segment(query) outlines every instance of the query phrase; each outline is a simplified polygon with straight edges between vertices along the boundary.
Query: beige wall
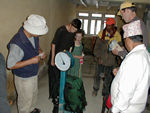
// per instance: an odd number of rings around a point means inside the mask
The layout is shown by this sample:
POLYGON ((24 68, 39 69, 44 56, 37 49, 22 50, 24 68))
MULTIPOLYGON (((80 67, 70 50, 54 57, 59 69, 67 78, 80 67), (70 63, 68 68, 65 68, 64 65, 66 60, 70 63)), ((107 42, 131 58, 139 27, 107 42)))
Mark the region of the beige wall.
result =
POLYGON ((43 16, 46 18, 49 29, 49 33, 46 35, 41 37, 40 40, 41 41, 40 44, 43 49, 47 52, 49 52, 50 42, 52 40, 54 32, 55 32, 56 28, 63 24, 70 22, 75 15, 75 11, 74 10, 75 6, 68 1, 70 0, 0 0, 0 43, 0 53, 1 51, 6 58, 8 52, 6 47, 9 41, 18 30, 19 28, 25 20, 28 15, 33 14, 38 14, 43 16))
MULTIPOLYGON (((40 45, 43 50, 47 53, 47 56, 49 54, 50 46, 51 41, 56 30, 61 25, 69 23, 75 16, 75 6, 67 0, 0 0, 0 45, 0 52, 5 56, 3 57, 7 58, 8 51, 7 49, 7 45, 10 40, 22 25, 26 18, 28 16, 31 14, 38 14, 45 17, 47 21, 47 24, 49 28, 49 31, 47 35, 41 37, 40 40, 40 45)), ((8 79, 8 95, 10 99, 13 99, 14 97, 13 77, 11 71, 7 71, 8 79)))

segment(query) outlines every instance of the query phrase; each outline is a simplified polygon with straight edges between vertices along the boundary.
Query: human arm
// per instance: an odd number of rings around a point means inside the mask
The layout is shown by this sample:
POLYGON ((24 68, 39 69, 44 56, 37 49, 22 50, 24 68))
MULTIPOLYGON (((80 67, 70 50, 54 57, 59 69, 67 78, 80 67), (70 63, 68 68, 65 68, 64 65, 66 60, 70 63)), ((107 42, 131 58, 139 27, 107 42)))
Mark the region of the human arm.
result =
POLYGON ((113 49, 112 52, 113 54, 121 57, 121 58, 125 58, 125 57, 128 53, 126 49, 124 48, 123 47, 123 51, 118 51, 117 49, 113 49))
POLYGON ((78 58, 79 59, 83 58, 83 56, 81 56, 73 55, 74 58, 78 58))
POLYGON ((33 57, 30 59, 24 61, 20 61, 15 64, 14 66, 9 68, 10 69, 18 69, 24 67, 28 65, 35 64, 39 63, 40 59, 40 56, 37 56, 33 57))
POLYGON ((61 34, 63 30, 62 28, 58 28, 52 41, 51 46, 51 61, 50 59, 51 64, 49 65, 55 66, 55 55, 56 55, 55 51, 58 51, 56 49, 56 45, 60 45, 58 44, 61 43, 60 38, 61 38, 61 34))
POLYGON ((24 56, 24 53, 22 49, 18 46, 14 44, 11 44, 10 47, 9 53, 7 61, 7 65, 8 69, 16 69, 21 68, 28 65, 33 64, 35 64, 39 62, 40 58, 39 56, 36 56, 27 60, 23 61, 21 61, 24 56))
POLYGON ((51 47, 51 65, 54 66, 55 66, 55 44, 52 44, 51 47))

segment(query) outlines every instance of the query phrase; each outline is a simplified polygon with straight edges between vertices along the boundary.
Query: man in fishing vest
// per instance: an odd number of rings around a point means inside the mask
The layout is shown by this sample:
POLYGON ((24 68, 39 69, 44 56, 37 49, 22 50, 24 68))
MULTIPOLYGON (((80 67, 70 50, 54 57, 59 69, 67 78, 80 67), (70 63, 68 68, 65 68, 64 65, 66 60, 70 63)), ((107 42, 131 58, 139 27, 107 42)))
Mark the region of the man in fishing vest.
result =
POLYGON ((35 107, 36 100, 38 88, 38 78, 37 74, 38 74, 39 63, 40 59, 44 59, 46 56, 44 52, 40 49, 39 44, 39 36, 42 35, 46 34, 48 31, 48 27, 47 27, 45 18, 39 15, 33 14, 31 15, 30 15, 24 23, 23 27, 21 27, 17 34, 12 38, 8 45, 9 53, 7 63, 7 67, 13 71, 15 82, 15 84, 18 96, 17 102, 18 106, 18 109, 19 113, 40 113, 40 110, 36 108, 35 107))

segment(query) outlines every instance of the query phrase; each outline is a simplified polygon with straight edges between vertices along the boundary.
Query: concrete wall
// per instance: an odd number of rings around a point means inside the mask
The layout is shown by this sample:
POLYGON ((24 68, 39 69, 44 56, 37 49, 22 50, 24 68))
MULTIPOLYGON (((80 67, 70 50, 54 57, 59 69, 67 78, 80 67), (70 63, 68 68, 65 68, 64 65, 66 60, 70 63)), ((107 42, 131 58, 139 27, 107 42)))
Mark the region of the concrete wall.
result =
MULTIPOLYGON (((49 53, 51 40, 53 39, 53 36, 57 28, 62 25, 65 24, 69 23, 75 16, 75 6, 68 0, 0 0, 0 45, 0 52, 5 56, 3 57, 7 58, 8 51, 7 49, 7 45, 10 40, 22 25, 26 18, 28 16, 31 14, 38 14, 45 17, 47 21, 47 24, 49 28, 49 31, 47 35, 41 37, 40 40, 40 45, 43 50, 47 53, 47 56, 49 53)), ((8 93, 9 99, 14 99, 15 91, 14 93, 13 77, 11 71, 8 71, 7 69, 8 81, 8 85, 7 83, 8 89, 8 93)))

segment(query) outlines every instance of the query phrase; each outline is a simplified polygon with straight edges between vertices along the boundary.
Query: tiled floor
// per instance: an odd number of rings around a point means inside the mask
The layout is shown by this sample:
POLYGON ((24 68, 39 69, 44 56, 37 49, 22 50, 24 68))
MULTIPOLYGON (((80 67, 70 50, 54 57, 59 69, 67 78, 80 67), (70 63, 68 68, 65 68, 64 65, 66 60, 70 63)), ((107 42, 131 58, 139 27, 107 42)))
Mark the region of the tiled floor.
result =
MULTIPOLYGON (((100 113, 101 111, 102 99, 101 92, 102 86, 101 84, 100 90, 97 96, 95 97, 92 96, 93 79, 93 78, 95 71, 95 64, 94 60, 92 56, 86 56, 85 59, 83 71, 83 76, 84 76, 83 78, 85 89, 87 102, 88 104, 85 111, 83 112, 86 113, 100 113)), ((39 81, 39 91, 37 103, 37 107, 41 109, 41 113, 52 113, 52 110, 53 106, 51 102, 52 101, 48 99, 48 76, 43 76, 39 81)), ((12 107, 11 105, 11 112, 13 113, 17 113, 16 106, 16 104, 15 103, 12 107)), ((150 111, 145 110, 143 113, 150 113, 150 111)))

